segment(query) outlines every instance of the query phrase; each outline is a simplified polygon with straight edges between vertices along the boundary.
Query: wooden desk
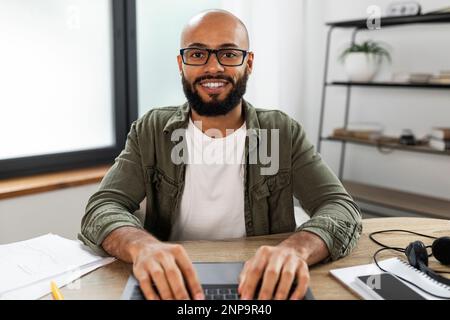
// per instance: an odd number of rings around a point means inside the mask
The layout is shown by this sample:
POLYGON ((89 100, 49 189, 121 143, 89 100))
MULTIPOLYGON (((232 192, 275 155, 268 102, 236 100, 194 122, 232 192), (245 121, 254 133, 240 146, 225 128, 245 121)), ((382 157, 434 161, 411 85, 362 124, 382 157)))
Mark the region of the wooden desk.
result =
MULTIPOLYGON (((362 264, 372 263, 372 256, 378 247, 368 237, 370 232, 386 229, 404 229, 419 232, 438 237, 450 235, 450 221, 446 220, 419 218, 379 218, 363 220, 363 233, 357 247, 349 256, 332 263, 316 265, 310 269, 311 277, 311 287, 316 299, 357 299, 358 297, 347 289, 328 273, 330 269, 345 267, 362 264)), ((261 245, 276 245, 290 234, 279 234, 275 235, 254 237, 239 240, 223 241, 194 241, 182 243, 193 261, 212 261, 216 262, 235 261, 243 261, 249 259, 261 245)), ((75 287, 80 287, 76 289, 63 288, 62 292, 66 299, 120 299, 124 287, 131 270, 131 265, 117 261, 83 277, 75 287)), ((417 236, 397 233, 379 235, 377 236, 382 242, 393 246, 406 247, 412 240, 419 240, 417 236)), ((446 268, 438 263, 435 259, 431 258, 430 267, 438 267, 442 270, 446 268)), ((395 257, 395 253, 380 254, 380 258, 395 257)), ((431 239, 421 239, 427 244, 432 244, 431 239)), ((49 295, 43 299, 50 299, 49 295)))

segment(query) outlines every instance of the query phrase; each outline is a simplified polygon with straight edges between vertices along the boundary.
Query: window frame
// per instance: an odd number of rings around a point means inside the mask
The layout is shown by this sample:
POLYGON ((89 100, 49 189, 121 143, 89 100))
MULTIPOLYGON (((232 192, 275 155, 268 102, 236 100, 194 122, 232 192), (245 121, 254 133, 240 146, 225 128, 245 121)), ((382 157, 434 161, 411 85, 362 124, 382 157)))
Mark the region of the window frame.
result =
POLYGON ((133 121, 137 119, 138 115, 137 73, 136 34, 136 7, 135 0, 110 0, 112 4, 112 24, 113 46, 114 101, 113 110, 114 114, 115 142, 114 146, 103 148, 89 149, 78 151, 49 154, 0 160, 0 179, 49 172, 78 168, 110 163, 117 157, 124 147, 128 131, 133 121))

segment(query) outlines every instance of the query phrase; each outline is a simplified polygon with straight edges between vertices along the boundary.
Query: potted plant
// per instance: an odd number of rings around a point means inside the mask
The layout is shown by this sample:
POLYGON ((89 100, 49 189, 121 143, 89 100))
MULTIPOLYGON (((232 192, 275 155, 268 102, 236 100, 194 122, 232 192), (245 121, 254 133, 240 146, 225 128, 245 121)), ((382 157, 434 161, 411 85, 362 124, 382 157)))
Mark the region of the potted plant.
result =
POLYGON ((344 50, 340 56, 340 61, 344 63, 345 70, 351 82, 368 82, 372 80, 378 71, 381 64, 384 58, 391 62, 390 52, 379 43, 370 40, 360 43, 354 43, 344 50))

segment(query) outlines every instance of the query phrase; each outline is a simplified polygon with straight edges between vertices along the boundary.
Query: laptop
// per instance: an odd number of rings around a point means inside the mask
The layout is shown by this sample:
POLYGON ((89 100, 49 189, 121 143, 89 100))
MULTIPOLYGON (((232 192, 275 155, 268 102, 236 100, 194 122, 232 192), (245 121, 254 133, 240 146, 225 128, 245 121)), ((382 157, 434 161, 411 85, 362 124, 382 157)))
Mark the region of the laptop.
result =
MULTIPOLYGON (((196 271, 205 294, 206 300, 239 300, 238 290, 239 276, 244 264, 243 262, 194 262, 193 264, 196 271)), ((135 277, 131 275, 128 280, 122 295, 122 300, 145 300, 144 296, 135 277)), ((314 297, 309 287, 303 300, 314 300, 314 297)), ((296 287, 292 286, 291 293, 296 287)))

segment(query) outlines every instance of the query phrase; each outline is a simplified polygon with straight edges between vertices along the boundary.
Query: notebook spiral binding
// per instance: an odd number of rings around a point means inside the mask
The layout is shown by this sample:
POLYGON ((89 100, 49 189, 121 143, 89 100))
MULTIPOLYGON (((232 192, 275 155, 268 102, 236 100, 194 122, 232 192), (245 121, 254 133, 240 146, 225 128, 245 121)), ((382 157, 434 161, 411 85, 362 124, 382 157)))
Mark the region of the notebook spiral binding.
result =
POLYGON ((432 278, 426 274, 422 271, 415 268, 408 263, 401 259, 397 258, 400 262, 410 269, 414 270, 413 271, 421 274, 426 278, 432 282, 445 289, 449 291, 450 291, 450 286, 448 286, 432 278))

